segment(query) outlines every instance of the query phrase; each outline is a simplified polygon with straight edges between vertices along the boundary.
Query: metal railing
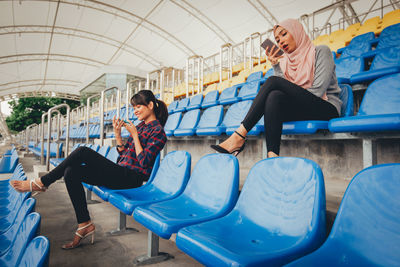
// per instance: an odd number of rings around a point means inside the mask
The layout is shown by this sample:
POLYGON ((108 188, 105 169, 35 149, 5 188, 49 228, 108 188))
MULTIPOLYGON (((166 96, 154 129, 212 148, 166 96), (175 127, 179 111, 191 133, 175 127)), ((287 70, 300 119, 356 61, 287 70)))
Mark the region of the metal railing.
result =
MULTIPOLYGON (((60 114, 59 108, 66 107, 67 111, 66 117, 67 119, 66 137, 65 146, 65 157, 67 157, 69 153, 69 138, 70 118, 70 107, 68 104, 64 103, 59 105, 58 105, 49 109, 47 113, 48 119, 48 138, 47 143, 46 164, 46 171, 49 171, 50 163, 50 155, 51 135, 51 131, 52 123, 51 116, 53 112, 57 112, 60 114)), ((59 148, 57 148, 56 156, 58 159, 59 149, 59 148)), ((43 136, 45 135, 42 132, 43 136)), ((42 153, 43 155, 43 151, 42 149, 42 153)), ((42 117, 43 119, 43 114, 42 117)))

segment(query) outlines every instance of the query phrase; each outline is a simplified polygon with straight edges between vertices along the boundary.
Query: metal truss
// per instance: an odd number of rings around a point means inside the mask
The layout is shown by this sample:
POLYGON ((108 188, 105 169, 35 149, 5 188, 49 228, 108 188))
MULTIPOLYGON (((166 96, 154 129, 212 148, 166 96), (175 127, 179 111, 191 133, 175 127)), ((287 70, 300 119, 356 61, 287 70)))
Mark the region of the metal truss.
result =
POLYGON ((278 21, 274 16, 266 7, 260 0, 247 0, 264 18, 268 23, 271 27, 271 28, 278 23, 278 21))
POLYGON ((35 0, 30 0, 28 1, 50 2, 59 3, 78 7, 83 7, 95 10, 109 14, 116 17, 124 19, 133 23, 137 24, 146 29, 158 35, 164 39, 172 44, 180 50, 184 52, 187 56, 191 56, 196 54, 189 46, 175 36, 169 32, 165 30, 158 25, 153 23, 146 19, 126 10, 117 7, 109 4, 94 0, 35 0))
POLYGON ((59 98, 80 101, 80 96, 78 95, 71 94, 58 92, 46 91, 26 91, 28 92, 23 92, 19 93, 4 95, 5 96, 0 96, 0 101, 8 101, 16 99, 25 98, 40 97, 44 97, 59 98))
POLYGON ((0 57, 0 65, 4 64, 17 63, 28 61, 47 61, 45 60, 53 61, 57 61, 74 63, 81 64, 97 68, 105 65, 105 63, 100 61, 95 60, 90 58, 86 58, 78 56, 61 54, 34 53, 29 54, 21 54, 11 55, 0 57))
POLYGON ((53 29, 53 34, 69 36, 81 38, 90 40, 98 42, 112 46, 117 48, 121 47, 121 50, 138 57, 147 62, 156 68, 160 68, 163 64, 159 61, 158 61, 149 55, 128 44, 122 42, 103 35, 98 34, 74 28, 63 27, 55 26, 54 29, 50 26, 36 25, 21 25, 17 26, 4 26, 0 27, 0 35, 13 34, 38 33, 47 34, 51 34, 53 29))
POLYGON ((171 0, 169 1, 173 3, 190 14, 192 16, 196 18, 208 28, 212 31, 225 43, 234 43, 234 41, 217 25, 209 18, 198 9, 193 6, 186 1, 184 0, 171 0))
POLYGON ((0 93, 1 95, 1 91, 5 91, 10 90, 26 87, 37 86, 49 85, 54 86, 63 86, 74 87, 80 84, 80 83, 81 82, 77 81, 58 79, 46 79, 45 81, 42 79, 33 79, 31 80, 25 80, 13 82, 6 83, 4 84, 0 84, 0 93))

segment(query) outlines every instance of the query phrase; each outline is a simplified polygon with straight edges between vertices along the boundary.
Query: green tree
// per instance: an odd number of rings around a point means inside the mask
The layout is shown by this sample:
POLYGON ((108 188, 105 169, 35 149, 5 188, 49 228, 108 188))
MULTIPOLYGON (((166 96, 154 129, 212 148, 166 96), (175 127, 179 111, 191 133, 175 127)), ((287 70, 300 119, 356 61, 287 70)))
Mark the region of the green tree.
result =
MULTIPOLYGON (((71 110, 80 105, 80 102, 76 101, 57 98, 33 97, 35 98, 22 98, 17 100, 13 100, 8 102, 12 111, 9 117, 6 118, 7 125, 10 130, 18 132, 25 129, 28 126, 34 123, 41 124, 41 119, 42 113, 47 112, 50 108, 59 104, 66 103, 70 106, 71 110)), ((66 114, 66 109, 63 108, 59 111, 63 114, 66 114)))

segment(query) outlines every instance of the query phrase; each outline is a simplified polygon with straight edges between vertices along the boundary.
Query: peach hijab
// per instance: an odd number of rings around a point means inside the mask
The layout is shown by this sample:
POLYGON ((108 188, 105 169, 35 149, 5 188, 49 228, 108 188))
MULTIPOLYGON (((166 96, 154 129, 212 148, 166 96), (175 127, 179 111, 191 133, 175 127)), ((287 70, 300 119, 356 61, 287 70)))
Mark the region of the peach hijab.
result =
POLYGON ((302 25, 297 20, 293 19, 287 19, 278 24, 274 28, 274 33, 278 26, 285 28, 293 37, 296 43, 297 48, 290 54, 284 53, 283 57, 280 61, 280 67, 286 78, 286 79, 295 84, 306 89, 310 88, 312 85, 314 80, 315 62, 315 47, 311 41, 309 37, 305 32, 302 25))

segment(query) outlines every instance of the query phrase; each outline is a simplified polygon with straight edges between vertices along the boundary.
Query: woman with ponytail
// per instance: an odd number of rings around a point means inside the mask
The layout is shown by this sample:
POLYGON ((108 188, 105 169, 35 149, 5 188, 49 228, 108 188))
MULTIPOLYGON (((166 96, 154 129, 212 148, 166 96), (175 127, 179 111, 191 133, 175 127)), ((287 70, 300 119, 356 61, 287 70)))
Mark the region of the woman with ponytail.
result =
POLYGON ((149 178, 156 158, 159 153, 163 148, 167 140, 163 127, 168 117, 168 111, 164 102, 157 100, 152 92, 148 90, 143 90, 131 97, 131 103, 134 109, 134 113, 140 122, 136 127, 131 121, 125 122, 119 119, 113 118, 113 125, 119 156, 117 163, 112 162, 86 146, 77 148, 58 166, 47 174, 38 179, 27 181, 11 181, 11 185, 19 192, 36 191, 44 191, 53 183, 64 176, 64 178, 68 193, 74 208, 78 224, 78 228, 75 233, 73 241, 62 246, 63 249, 72 249, 78 247, 84 238, 91 236, 93 244, 95 227, 90 218, 82 182, 93 185, 104 186, 113 189, 125 189, 139 187, 149 178), (130 136, 124 145, 121 136, 122 126, 129 130, 130 136))

